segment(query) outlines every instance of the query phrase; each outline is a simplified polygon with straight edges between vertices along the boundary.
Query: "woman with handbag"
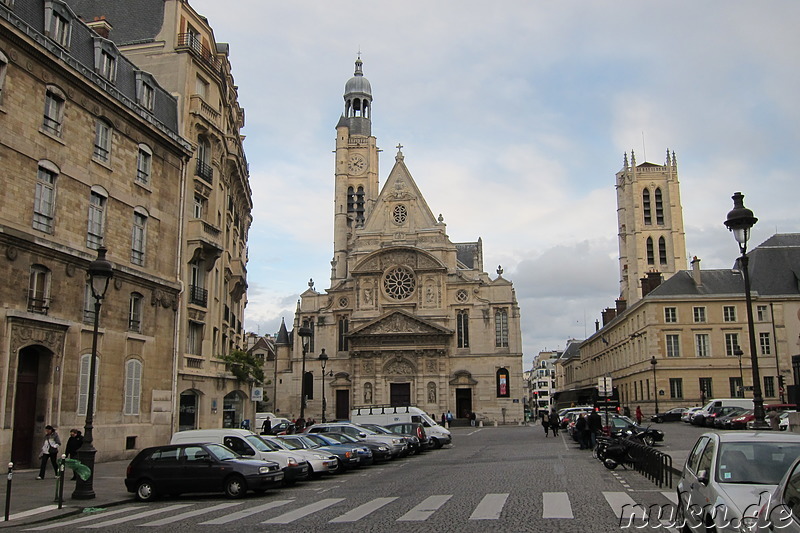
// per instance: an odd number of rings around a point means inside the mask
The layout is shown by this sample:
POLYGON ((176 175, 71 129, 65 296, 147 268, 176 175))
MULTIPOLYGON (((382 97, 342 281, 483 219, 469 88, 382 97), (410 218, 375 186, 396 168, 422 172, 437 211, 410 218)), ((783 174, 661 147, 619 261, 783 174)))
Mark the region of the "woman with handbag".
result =
POLYGON ((40 480, 44 479, 48 460, 52 463, 56 477, 59 475, 58 469, 57 458, 61 441, 54 427, 48 424, 45 428, 45 438, 42 445, 42 448, 40 457, 41 459, 39 475, 36 479, 40 480))

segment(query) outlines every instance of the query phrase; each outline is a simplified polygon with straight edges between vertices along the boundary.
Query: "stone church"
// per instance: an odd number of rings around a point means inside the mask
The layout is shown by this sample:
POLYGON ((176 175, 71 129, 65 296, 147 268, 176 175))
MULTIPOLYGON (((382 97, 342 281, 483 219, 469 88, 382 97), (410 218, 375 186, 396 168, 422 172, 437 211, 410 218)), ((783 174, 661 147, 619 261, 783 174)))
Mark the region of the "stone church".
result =
POLYGON ((437 416, 448 411, 460 419, 473 412, 486 421, 513 423, 523 420, 522 346, 520 328, 520 311, 512 283, 504 278, 500 266, 494 279, 484 271, 482 241, 455 243, 448 237, 443 215, 434 215, 407 166, 399 144, 393 168, 380 188, 378 170, 379 149, 372 133, 372 91, 358 58, 354 76, 345 84, 344 111, 336 127, 334 215, 334 243, 330 287, 319 293, 311 282, 299 301, 291 332, 282 324, 276 340, 276 359, 274 381, 275 407, 280 416, 322 419, 324 402, 328 419, 348 419, 352 408, 365 405, 413 405, 437 416), (327 356, 324 376, 319 356, 323 350, 327 356), (311 336, 300 337, 300 328, 307 332, 311 336), (300 406, 303 394, 307 404, 300 406))

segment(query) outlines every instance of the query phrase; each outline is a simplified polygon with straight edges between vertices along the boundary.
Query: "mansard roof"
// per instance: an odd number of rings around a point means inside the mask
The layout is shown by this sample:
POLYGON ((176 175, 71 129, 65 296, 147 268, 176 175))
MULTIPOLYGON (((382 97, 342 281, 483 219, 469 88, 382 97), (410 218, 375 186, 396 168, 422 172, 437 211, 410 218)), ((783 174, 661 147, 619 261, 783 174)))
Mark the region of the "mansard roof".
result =
POLYGON ((152 42, 161 30, 164 20, 165 0, 66 0, 76 14, 86 21, 91 21, 96 17, 104 17, 112 27, 108 37, 119 45, 147 42, 152 42))

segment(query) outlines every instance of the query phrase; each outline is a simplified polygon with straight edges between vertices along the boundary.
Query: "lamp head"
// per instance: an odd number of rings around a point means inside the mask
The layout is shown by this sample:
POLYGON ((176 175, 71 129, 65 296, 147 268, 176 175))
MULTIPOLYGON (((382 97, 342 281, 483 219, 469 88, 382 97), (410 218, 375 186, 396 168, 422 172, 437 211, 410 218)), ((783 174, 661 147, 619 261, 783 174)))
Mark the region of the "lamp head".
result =
POLYGON ((100 300, 104 298, 110 280, 113 276, 113 268, 111 262, 106 259, 107 248, 101 247, 97 249, 98 255, 97 259, 91 262, 87 271, 94 299, 100 300))
POLYGON ((321 362, 323 370, 324 371, 326 365, 329 358, 325 351, 325 348, 322 348, 320 355, 318 356, 318 360, 321 362))
POLYGON ((724 223, 729 230, 733 233, 736 240, 738 242, 743 254, 746 250, 746 246, 750 236, 750 230, 758 220, 750 209, 744 207, 743 202, 744 195, 740 192, 736 192, 732 197, 734 204, 734 208, 728 213, 726 221, 724 223))
POLYGON ((651 364, 655 366, 657 363, 658 362, 655 356, 652 356, 650 361, 650 365, 651 364))

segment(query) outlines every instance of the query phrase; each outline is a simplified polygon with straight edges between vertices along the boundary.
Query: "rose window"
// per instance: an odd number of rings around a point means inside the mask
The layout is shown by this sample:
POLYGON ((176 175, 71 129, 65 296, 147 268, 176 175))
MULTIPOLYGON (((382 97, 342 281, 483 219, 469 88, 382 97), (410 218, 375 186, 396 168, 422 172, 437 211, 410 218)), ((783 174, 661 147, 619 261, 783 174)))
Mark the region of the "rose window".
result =
POLYGON ((405 205, 399 204, 394 207, 393 211, 394 223, 401 224, 406 221, 408 213, 405 205))
POLYGON ((409 297, 414 292, 415 286, 415 278, 413 272, 406 268, 401 266, 397 266, 387 271, 383 281, 384 289, 388 297, 397 300, 403 300, 409 297))
POLYGON ((345 297, 341 297, 339 300, 339 306, 342 307, 346 307, 348 304, 349 303, 347 298, 345 297))

